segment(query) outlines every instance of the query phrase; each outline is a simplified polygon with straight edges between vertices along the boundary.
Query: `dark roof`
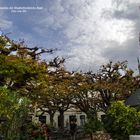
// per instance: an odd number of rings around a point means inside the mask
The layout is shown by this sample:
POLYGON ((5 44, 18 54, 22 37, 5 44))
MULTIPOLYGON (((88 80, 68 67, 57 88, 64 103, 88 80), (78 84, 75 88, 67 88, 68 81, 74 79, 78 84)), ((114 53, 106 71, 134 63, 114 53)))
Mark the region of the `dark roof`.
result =
POLYGON ((125 104, 128 105, 132 106, 136 106, 140 105, 140 89, 137 90, 129 97, 125 100, 125 104))

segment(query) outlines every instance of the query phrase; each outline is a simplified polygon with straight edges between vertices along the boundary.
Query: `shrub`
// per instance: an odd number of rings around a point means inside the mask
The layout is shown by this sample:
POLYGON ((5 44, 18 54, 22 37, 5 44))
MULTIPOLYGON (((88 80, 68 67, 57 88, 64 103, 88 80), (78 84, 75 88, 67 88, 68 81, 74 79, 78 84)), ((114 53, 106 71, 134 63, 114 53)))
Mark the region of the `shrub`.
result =
POLYGON ((92 134, 96 132, 96 131, 100 131, 103 130, 102 123, 98 118, 97 116, 97 112, 93 111, 90 111, 87 115, 87 122, 85 124, 84 129, 85 127, 85 132, 88 134, 90 134, 92 140, 92 134))
POLYGON ((126 106, 122 101, 118 101, 113 103, 112 103, 109 109, 108 108, 106 123, 105 122, 105 127, 109 133, 112 133, 112 136, 118 140, 123 140, 128 139, 129 135, 132 134, 136 134, 138 130, 138 128, 137 127, 140 121, 140 114, 135 108, 128 106, 126 106))

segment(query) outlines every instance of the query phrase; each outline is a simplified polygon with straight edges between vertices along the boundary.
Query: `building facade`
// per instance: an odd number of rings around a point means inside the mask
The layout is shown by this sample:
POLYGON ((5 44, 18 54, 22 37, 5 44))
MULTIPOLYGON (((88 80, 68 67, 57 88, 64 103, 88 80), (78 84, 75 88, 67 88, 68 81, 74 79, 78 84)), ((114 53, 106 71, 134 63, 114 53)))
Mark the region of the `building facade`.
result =
MULTIPOLYGON (((70 122, 74 119, 76 122, 77 126, 83 126, 85 123, 87 119, 86 114, 77 109, 71 108, 64 112, 64 127, 68 128, 70 124, 70 122)), ((50 124, 50 117, 48 113, 44 113, 44 114, 38 117, 33 118, 33 122, 34 121, 38 122, 44 120, 42 121, 47 123, 45 124, 50 124)), ((54 115, 54 121, 53 125, 55 128, 59 128, 59 123, 60 125, 59 118, 59 114, 60 116, 59 112, 56 112, 54 115)))

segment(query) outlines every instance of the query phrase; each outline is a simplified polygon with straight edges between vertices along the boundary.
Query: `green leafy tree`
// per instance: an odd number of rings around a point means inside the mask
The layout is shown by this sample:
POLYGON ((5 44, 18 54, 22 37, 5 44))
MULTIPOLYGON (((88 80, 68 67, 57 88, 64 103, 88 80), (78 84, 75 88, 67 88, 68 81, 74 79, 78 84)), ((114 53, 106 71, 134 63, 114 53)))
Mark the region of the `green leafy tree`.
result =
POLYGON ((134 90, 138 88, 139 84, 139 76, 134 76, 134 72, 130 69, 128 69, 126 61, 122 62, 113 63, 111 62, 106 65, 103 65, 97 74, 91 74, 93 78, 93 84, 94 88, 99 96, 100 101, 99 106, 102 111, 106 112, 106 111, 110 105, 111 102, 117 100, 123 100, 125 99, 132 94, 134 90))
POLYGON ((60 113, 59 118, 59 126, 62 130, 64 127, 64 112, 69 109, 70 105, 71 97, 71 73, 67 71, 63 68, 60 68, 58 69, 54 72, 50 73, 50 85, 48 89, 48 93, 50 93, 49 97, 50 101, 54 104, 53 105, 52 107, 58 111, 60 113))
POLYGON ((136 112, 138 111, 134 108, 129 106, 127 106, 121 101, 117 101, 113 103, 112 103, 109 109, 108 108, 108 113, 106 114, 110 117, 106 120, 105 124, 107 124, 106 127, 107 131, 109 131, 115 139, 116 138, 120 140, 123 140, 128 139, 129 135, 133 134, 137 134, 136 133, 138 129, 137 126, 139 125, 140 121, 140 112, 136 112))
POLYGON ((90 114, 88 113, 92 110, 95 110, 96 108, 96 104, 98 100, 97 95, 96 97, 96 92, 93 87, 93 83, 90 78, 89 75, 82 73, 74 73, 71 81, 72 98, 72 99, 71 103, 78 107, 80 110, 87 114, 90 114))
POLYGON ((4 135, 5 135, 5 139, 10 140, 12 140, 20 137, 20 129, 24 122, 27 118, 29 110, 28 106, 30 103, 30 102, 27 98, 23 97, 20 97, 19 94, 4 87, 0 87, 0 95, 1 99, 0 104, 0 117, 6 119, 6 121, 1 127, 2 130, 4 135))
POLYGON ((44 80, 44 75, 46 75, 48 66, 46 62, 41 60, 39 56, 43 53, 47 52, 48 53, 52 53, 52 50, 46 50, 35 47, 33 48, 28 48, 24 43, 24 41, 18 42, 11 40, 6 36, 0 36, 0 66, 1 64, 0 71, 0 87, 1 85, 0 94, 1 98, 0 103, 0 117, 6 117, 7 119, 7 125, 8 127, 6 131, 5 130, 7 140, 11 140, 15 139, 15 136, 19 137, 19 133, 20 133, 18 129, 21 126, 23 118, 28 114, 29 110, 29 104, 24 100, 31 100, 30 105, 32 104, 33 105, 37 100, 39 96, 38 89, 37 91, 38 85, 42 85, 42 84, 44 80))

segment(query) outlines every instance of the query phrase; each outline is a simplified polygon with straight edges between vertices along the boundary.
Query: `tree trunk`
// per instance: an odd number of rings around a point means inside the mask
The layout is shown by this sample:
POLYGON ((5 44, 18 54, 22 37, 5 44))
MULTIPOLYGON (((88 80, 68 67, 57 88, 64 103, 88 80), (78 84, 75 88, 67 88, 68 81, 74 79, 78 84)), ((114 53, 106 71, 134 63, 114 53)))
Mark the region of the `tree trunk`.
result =
POLYGON ((95 140, 93 138, 93 134, 91 132, 90 134, 90 140, 95 140))
POLYGON ((64 129, 64 111, 58 111, 60 112, 59 121, 59 127, 62 129, 64 129))
POLYGON ((53 120, 55 112, 52 113, 52 112, 48 115, 50 115, 50 123, 53 127, 54 123, 54 118, 53 120))

